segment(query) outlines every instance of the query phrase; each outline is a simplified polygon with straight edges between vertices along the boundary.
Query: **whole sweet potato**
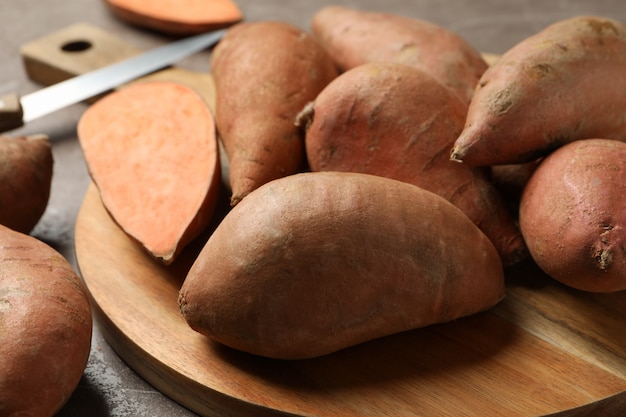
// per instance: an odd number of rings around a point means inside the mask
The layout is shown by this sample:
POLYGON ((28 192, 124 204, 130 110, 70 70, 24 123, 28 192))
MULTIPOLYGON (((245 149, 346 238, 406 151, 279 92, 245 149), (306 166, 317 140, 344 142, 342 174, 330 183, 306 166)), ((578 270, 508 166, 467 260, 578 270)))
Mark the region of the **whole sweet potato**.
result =
POLYGON ((576 141, 561 147, 544 159, 530 178, 523 192, 520 207, 520 226, 533 259, 548 275, 565 284, 578 289, 596 292, 612 292, 626 289, 626 197, 626 142, 602 139, 588 139, 576 141))
POLYGON ((0 224, 23 233, 30 233, 41 218, 47 206, 49 200, 53 170, 53 155, 48 137, 44 135, 35 135, 27 137, 16 137, 0 136, 0 224))
POLYGON ((351 69, 341 74, 327 86, 300 116, 299 122, 306 125, 305 143, 308 162, 312 171, 344 171, 365 173, 383 176, 410 183, 437 193, 458 207, 491 239, 506 265, 517 263, 527 255, 522 237, 502 198, 490 180, 488 170, 455 163, 449 160, 449 151, 462 129, 468 107, 452 92, 424 71, 401 64, 385 62, 371 62, 351 69))
POLYGON ((33 237, 0 225, 0 416, 29 416, 46 417, 54 415, 69 399, 78 384, 87 364, 91 345, 92 317, 86 289, 68 262, 57 251, 33 237))
POLYGON ((566 143, 579 139, 599 137, 626 141, 626 24, 603 17, 579 16, 554 23, 535 35, 523 40, 508 51, 483 74, 469 107, 466 124, 451 153, 451 159, 474 165, 512 164, 531 161, 566 143))
POLYGON ((214 49, 211 64, 216 90, 216 120, 218 131, 229 159, 229 180, 232 191, 231 204, 235 205, 251 191, 268 181, 300 171, 305 167, 304 138, 294 123, 298 112, 322 90, 337 74, 337 69, 331 59, 314 38, 302 30, 288 23, 273 21, 242 22, 232 27, 214 49))
POLYGON ((459 95, 464 102, 469 101, 480 77, 487 68, 487 64, 479 52, 461 36, 445 28, 427 21, 389 13, 365 11, 342 6, 327 6, 317 11, 312 20, 312 32, 343 71, 368 62, 379 61, 400 63, 412 66, 427 72, 459 95))
POLYGON ((504 296, 503 268, 497 252, 487 237, 456 207, 440 196, 407 183, 368 174, 333 172, 307 172, 275 180, 255 190, 230 211, 208 241, 190 270, 180 291, 179 304, 183 315, 192 328, 223 344, 258 355, 286 359, 311 358, 390 334, 456 319, 490 308, 504 296))

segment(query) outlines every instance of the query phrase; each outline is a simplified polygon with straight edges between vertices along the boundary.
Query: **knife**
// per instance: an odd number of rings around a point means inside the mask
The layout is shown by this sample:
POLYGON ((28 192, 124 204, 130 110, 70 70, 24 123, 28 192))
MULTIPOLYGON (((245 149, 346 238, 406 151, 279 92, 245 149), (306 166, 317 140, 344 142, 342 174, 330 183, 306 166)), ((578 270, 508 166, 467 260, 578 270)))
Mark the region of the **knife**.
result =
POLYGON ((6 131, 21 127, 26 123, 65 107, 79 102, 114 88, 139 77, 170 65, 177 61, 211 46, 218 42, 223 36, 227 29, 223 29, 200 34, 169 43, 146 52, 104 67, 69 79, 20 97, 17 93, 11 93, 0 96, 0 132, 6 131))

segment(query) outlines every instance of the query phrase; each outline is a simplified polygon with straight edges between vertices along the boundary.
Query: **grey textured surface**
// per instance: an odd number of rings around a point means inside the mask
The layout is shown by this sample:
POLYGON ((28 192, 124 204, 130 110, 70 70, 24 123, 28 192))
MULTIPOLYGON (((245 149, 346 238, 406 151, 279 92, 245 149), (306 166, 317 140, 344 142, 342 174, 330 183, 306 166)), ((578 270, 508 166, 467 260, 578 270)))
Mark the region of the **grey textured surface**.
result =
MULTIPOLYGON (((501 53, 522 39, 556 20, 580 14, 592 14, 608 16, 626 22, 626 2, 622 0, 425 0, 286 0, 238 0, 239 4, 248 20, 274 19, 290 22, 307 29, 311 18, 317 9, 329 4, 340 4, 365 9, 392 12, 429 20, 457 32, 482 51, 501 53)), ((90 23, 111 31, 140 48, 146 49, 167 42, 167 37, 132 28, 114 18, 100 0, 0 0, 0 15, 4 21, 0 28, 0 94, 16 90, 23 94, 40 87, 28 79, 23 69, 19 53, 19 45, 79 21, 90 23)), ((74 395, 57 417, 128 417, 191 416, 195 415, 155 390, 144 381, 119 358, 103 338, 96 324, 91 357, 83 378, 74 395)), ((52 139, 55 161, 53 185, 49 207, 33 234, 47 242, 64 254, 74 265, 73 232, 74 222, 89 180, 76 138, 76 124, 85 108, 85 104, 78 104, 47 117, 43 118, 9 134, 47 133, 52 139)), ((208 71, 209 54, 204 52, 180 62, 181 66, 200 71, 208 71)))

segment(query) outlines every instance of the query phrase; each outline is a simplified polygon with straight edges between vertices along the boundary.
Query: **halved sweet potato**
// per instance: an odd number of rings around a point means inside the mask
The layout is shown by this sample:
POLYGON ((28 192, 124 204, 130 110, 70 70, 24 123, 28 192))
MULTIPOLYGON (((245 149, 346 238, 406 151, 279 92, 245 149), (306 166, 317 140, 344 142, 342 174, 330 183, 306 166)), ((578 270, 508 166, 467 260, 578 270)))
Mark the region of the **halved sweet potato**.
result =
POLYGON ((214 120, 207 105, 195 91, 181 84, 166 81, 137 83, 123 88, 99 100, 85 112, 78 125, 78 136, 90 174, 99 191, 104 205, 121 228, 142 244, 151 255, 167 264, 171 263, 184 247, 204 230, 212 219, 220 189, 219 155, 214 120))

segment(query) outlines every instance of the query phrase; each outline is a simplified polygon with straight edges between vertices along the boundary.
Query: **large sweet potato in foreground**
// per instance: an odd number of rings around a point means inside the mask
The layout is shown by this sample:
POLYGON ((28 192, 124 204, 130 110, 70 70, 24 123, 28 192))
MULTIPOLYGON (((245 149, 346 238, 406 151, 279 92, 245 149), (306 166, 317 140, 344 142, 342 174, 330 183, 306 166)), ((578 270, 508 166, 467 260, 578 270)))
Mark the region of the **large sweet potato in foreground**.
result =
POLYGON ((216 120, 219 133, 229 159, 229 180, 232 191, 231 204, 235 205, 250 192, 268 181, 298 172, 305 167, 304 137, 295 125, 297 113, 322 90, 338 73, 332 60, 312 36, 290 24, 276 21, 243 22, 231 28, 213 51, 211 66, 216 88, 216 120))
POLYGON ((27 416, 48 417, 54 415, 69 399, 79 382, 87 364, 91 345, 92 317, 86 289, 68 262, 52 248, 33 237, 0 226, 0 416, 27 416))
POLYGON ((309 165, 312 171, 342 171, 374 174, 410 183, 432 191, 456 205, 491 239, 506 265, 515 264, 527 255, 522 237, 503 200, 490 180, 487 170, 456 163, 449 160, 449 151, 462 129, 468 106, 448 89, 425 72, 402 64, 382 62, 375 62, 358 66, 343 73, 329 84, 301 116, 300 122, 306 123, 305 143, 309 165))
POLYGON ((456 207, 440 196, 410 184, 382 177, 358 173, 319 172, 298 174, 273 181, 252 192, 227 215, 210 238, 190 270, 180 291, 179 304, 184 317, 192 328, 223 344, 258 355, 286 359, 311 358, 390 334, 459 318, 490 308, 504 296, 503 268, 497 252, 487 237, 456 207))
POLYGON ((450 88, 466 103, 470 100, 479 79, 488 66, 478 51, 463 38, 454 32, 428 21, 388 13, 365 11, 342 6, 325 6, 314 15, 311 25, 315 36, 343 71, 368 62, 395 62, 415 67, 428 73, 450 88))
POLYGON ((474 165, 512 164, 531 161, 566 143, 579 139, 599 137, 626 141, 626 25, 618 21, 599 17, 580 16, 554 23, 535 35, 523 40, 508 51, 483 74, 469 107, 466 124, 451 153, 451 159, 474 165))
POLYGON ((544 159, 530 178, 522 195, 519 218, 522 232, 532 256, 536 262, 548 275, 568 285, 582 290, 598 292, 612 292, 626 289, 626 143, 614 140, 588 139, 574 142, 563 146, 544 159))
POLYGON ((12 137, 4 136, 0 137, 0 224, 23 233, 30 233, 42 216, 47 206, 50 194, 53 171, 53 156, 50 143, 46 135, 35 135, 27 137, 12 137))

